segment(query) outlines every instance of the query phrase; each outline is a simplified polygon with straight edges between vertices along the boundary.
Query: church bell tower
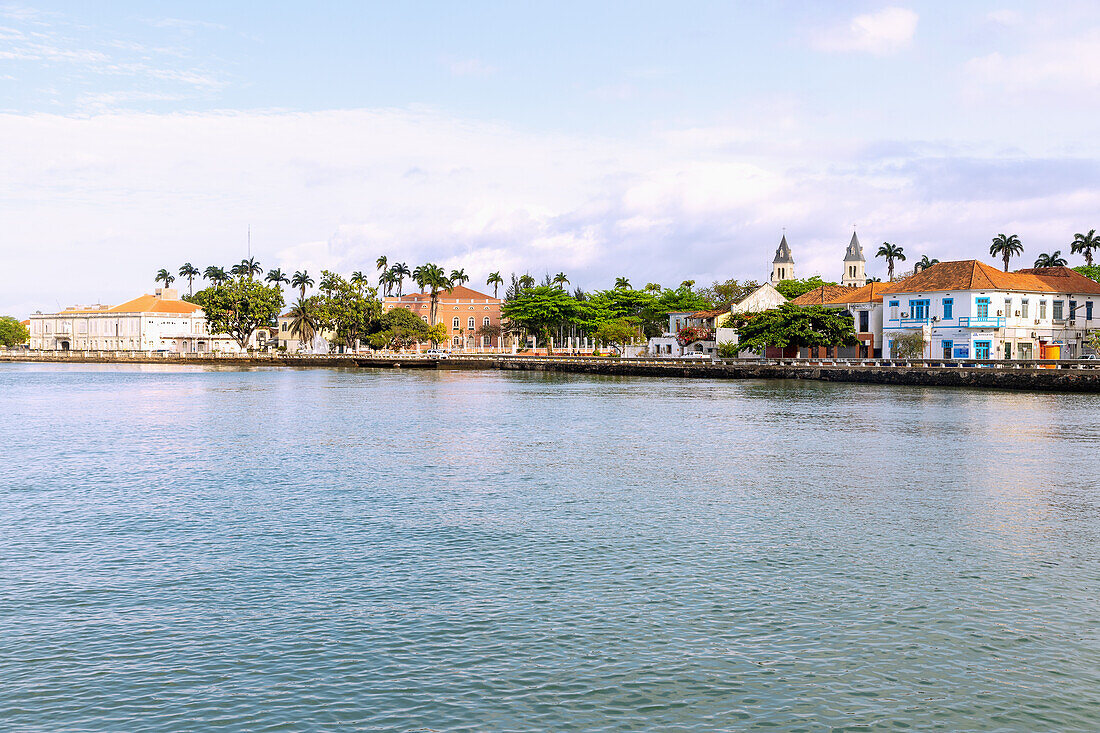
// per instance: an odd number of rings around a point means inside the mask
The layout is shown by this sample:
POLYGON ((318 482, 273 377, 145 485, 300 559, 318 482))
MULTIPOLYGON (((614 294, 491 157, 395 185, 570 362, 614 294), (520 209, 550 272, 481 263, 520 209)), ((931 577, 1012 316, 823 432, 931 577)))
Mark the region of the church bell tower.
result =
POLYGON ((794 279, 794 261, 791 251, 784 234, 778 247, 773 262, 773 268, 770 282, 772 286, 777 286, 781 281, 794 279))
POLYGON ((854 231, 844 258, 844 271, 841 281, 841 286, 857 288, 864 286, 867 282, 865 270, 866 262, 862 248, 854 231))

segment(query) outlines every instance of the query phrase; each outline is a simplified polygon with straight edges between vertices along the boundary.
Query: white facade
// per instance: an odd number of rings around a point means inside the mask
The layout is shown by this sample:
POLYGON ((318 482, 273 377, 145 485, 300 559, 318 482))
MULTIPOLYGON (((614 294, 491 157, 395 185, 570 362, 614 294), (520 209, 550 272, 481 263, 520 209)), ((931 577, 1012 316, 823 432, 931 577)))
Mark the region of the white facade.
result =
POLYGON ((179 299, 175 289, 158 289, 154 295, 145 295, 118 306, 74 306, 57 313, 47 314, 36 313, 30 316, 31 349, 51 351, 87 350, 102 351, 163 351, 177 353, 240 352, 240 348, 232 338, 223 334, 212 334, 200 307, 179 299))

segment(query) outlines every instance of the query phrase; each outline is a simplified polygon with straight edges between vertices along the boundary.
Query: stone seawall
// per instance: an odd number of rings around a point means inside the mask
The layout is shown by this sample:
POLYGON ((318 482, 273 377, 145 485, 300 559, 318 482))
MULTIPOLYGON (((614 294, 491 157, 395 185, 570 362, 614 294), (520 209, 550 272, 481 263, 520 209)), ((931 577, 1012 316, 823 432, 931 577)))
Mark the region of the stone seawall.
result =
POLYGON ((453 358, 440 361, 396 356, 387 358, 346 356, 312 357, 207 357, 83 355, 59 354, 0 355, 0 362, 7 361, 56 363, 186 365, 237 367, 471 369, 492 369, 510 371, 546 371, 597 375, 661 377, 703 379, 794 379, 871 384, 936 386, 1072 392, 1100 392, 1100 369, 999 368, 992 366, 976 367, 880 366, 736 363, 636 362, 614 359, 560 359, 503 357, 453 358))

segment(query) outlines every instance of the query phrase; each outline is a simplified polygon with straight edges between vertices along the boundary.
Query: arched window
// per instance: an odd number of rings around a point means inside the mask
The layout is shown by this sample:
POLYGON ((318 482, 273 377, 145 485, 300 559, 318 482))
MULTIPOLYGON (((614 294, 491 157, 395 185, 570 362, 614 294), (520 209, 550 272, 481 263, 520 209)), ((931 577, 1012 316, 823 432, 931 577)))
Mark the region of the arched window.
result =
POLYGON ((490 318, 486 316, 483 320, 483 326, 487 326, 486 327, 490 326, 490 318))
POLYGON ((468 320, 468 329, 472 329, 471 330, 475 328, 475 318, 473 317, 469 317, 468 320))
POLYGON ((454 317, 452 323, 452 327, 456 330, 460 328, 460 324, 459 317, 455 316, 457 317, 454 317))

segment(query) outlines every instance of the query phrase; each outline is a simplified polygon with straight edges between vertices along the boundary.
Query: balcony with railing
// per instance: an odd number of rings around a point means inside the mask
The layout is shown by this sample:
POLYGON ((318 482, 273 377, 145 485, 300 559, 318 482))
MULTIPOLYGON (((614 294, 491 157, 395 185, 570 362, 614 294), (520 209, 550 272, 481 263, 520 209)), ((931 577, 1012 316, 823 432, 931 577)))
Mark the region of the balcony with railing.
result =
POLYGON ((959 327, 968 328, 1004 328, 1006 320, 1003 316, 982 316, 961 316, 957 319, 959 327))

